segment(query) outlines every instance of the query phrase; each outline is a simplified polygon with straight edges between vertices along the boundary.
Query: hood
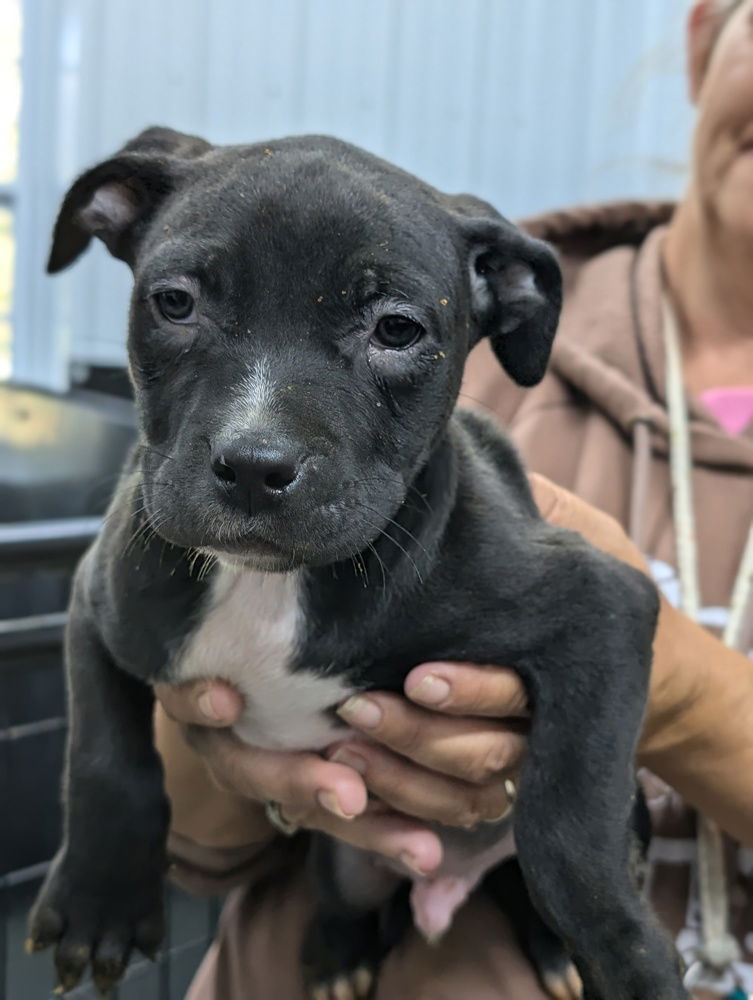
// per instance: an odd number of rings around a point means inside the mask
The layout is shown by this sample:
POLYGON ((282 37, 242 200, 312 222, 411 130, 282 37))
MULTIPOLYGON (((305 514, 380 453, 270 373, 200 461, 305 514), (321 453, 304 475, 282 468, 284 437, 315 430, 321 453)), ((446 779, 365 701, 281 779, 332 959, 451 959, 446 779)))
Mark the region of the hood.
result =
MULTIPOLYGON (((650 427, 654 452, 667 454, 669 429, 664 386, 665 370, 661 318, 662 277, 661 246, 674 205, 668 202, 624 202, 557 212, 522 221, 521 228, 553 245, 560 255, 566 290, 565 303, 549 367, 554 375, 586 398, 631 437, 640 422, 650 427)), ((753 470, 753 430, 732 438, 698 400, 688 401, 694 462, 753 470)))

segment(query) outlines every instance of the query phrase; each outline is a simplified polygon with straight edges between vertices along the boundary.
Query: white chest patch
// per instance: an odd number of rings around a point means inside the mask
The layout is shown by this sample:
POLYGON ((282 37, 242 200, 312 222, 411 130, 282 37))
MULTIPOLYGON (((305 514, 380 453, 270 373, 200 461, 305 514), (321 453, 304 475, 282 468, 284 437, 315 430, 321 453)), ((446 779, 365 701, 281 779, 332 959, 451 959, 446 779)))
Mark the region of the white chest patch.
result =
POLYGON ((240 738, 255 746, 281 750, 322 749, 346 734, 348 730, 323 713, 346 698, 354 691, 338 677, 321 677, 309 672, 291 670, 304 625, 299 595, 300 573, 277 574, 235 569, 221 565, 213 577, 211 594, 202 621, 187 641, 171 670, 171 679, 176 683, 210 677, 223 678, 240 690, 246 700, 245 712, 234 728, 240 738))

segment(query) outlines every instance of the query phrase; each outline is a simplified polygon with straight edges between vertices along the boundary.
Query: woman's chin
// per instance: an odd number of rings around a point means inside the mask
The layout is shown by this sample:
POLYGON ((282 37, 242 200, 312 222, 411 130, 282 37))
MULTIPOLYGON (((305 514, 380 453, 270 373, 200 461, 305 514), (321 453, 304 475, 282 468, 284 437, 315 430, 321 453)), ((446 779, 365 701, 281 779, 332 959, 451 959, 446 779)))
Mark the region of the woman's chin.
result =
POLYGON ((733 168, 727 176, 725 188, 717 202, 716 215, 724 230, 753 244, 753 153, 745 153, 744 157, 747 162, 741 162, 743 157, 738 158, 733 168))

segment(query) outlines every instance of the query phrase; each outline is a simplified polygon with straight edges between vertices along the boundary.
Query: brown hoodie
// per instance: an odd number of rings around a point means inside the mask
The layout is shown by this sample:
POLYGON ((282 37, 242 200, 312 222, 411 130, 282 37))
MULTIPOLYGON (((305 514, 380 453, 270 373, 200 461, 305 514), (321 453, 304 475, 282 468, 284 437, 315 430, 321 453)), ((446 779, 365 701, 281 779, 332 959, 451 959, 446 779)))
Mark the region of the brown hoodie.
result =
MULTIPOLYGON (((493 410, 507 426, 529 470, 540 472, 618 520, 648 558, 657 581, 672 604, 679 602, 670 471, 661 306, 662 290, 661 246, 673 206, 666 204, 618 204, 545 216, 523 223, 529 232, 554 244, 561 252, 566 285, 565 304, 547 376, 539 387, 525 392, 513 386, 500 370, 487 343, 479 344, 470 357, 461 397, 466 404, 493 410)), ((718 632, 723 628, 740 558, 753 518, 753 423, 739 436, 730 436, 698 400, 688 400, 693 463, 692 488, 696 519, 701 607, 698 621, 718 632)), ((655 828, 653 886, 654 904, 676 933, 689 924, 678 941, 687 955, 696 940, 697 923, 688 908, 694 868, 693 816, 666 787, 652 781, 649 787, 655 828)), ((753 860, 748 853, 730 848, 733 920, 746 962, 753 962, 753 860)), ((741 970, 747 991, 753 990, 753 966, 741 970)), ((746 630, 748 646, 753 641, 750 619, 746 630)))
MULTIPOLYGON (((591 211, 583 210, 544 217, 527 223, 530 231, 561 248, 567 285, 566 300, 548 374, 538 388, 524 392, 507 383, 486 342, 478 346, 469 359, 461 400, 469 405, 480 405, 498 414, 517 443, 525 463, 614 517, 632 534, 645 555, 666 565, 661 584, 676 564, 668 454, 669 429, 664 386, 665 371, 661 329, 661 244, 671 206, 618 205, 591 211), (639 425, 647 426, 650 455, 640 439, 639 425), (627 235, 639 245, 624 243, 627 235), (589 245, 597 252, 588 257, 589 245)), ((707 625, 720 625, 730 593, 753 514, 753 424, 737 437, 730 436, 698 401, 690 400, 690 418, 703 619, 707 625)), ((676 598, 676 588, 668 587, 667 596, 676 598)))
MULTIPOLYGON (((522 391, 508 382, 485 343, 476 348, 469 361, 461 402, 493 410, 509 428, 527 464, 611 514, 632 531, 672 594, 674 541, 667 457, 668 424, 664 398, 660 319, 660 243, 671 205, 626 204, 550 215, 527 223, 528 230, 559 248, 566 279, 566 303, 549 373, 537 389, 522 391)), ((303 996, 296 964, 289 957, 297 954, 308 903, 295 844, 275 836, 258 805, 220 792, 183 744, 177 729, 158 711, 157 730, 175 822, 171 843, 180 882, 197 889, 244 883, 225 910, 219 935, 186 1000, 297 1000, 303 996)), ((498 909, 477 893, 457 917, 440 949, 430 949, 414 933, 388 960, 380 979, 376 1000, 442 1000, 462 994, 481 1000, 497 998, 545 999, 498 909)), ((711 624, 720 624, 726 603, 753 509, 753 431, 732 439, 699 404, 692 407, 694 481, 704 615, 711 624)), ((689 815, 665 786, 656 785, 654 807, 662 832, 654 847, 658 857, 688 859, 694 854, 689 815)), ((688 864, 659 864, 654 871, 653 897, 663 917, 679 931, 687 905, 690 871, 688 864)), ((736 897, 736 928, 742 937, 753 929, 750 882, 740 875, 736 897)), ((750 853, 739 854, 743 866, 750 853)))

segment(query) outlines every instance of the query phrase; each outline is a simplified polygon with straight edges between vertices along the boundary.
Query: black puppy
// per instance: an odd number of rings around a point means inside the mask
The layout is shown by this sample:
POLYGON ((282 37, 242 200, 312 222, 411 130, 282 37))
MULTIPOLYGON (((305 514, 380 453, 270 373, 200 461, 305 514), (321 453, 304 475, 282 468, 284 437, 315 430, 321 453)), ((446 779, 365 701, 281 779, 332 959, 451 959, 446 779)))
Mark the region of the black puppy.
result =
MULTIPOLYGON (((400 691, 408 670, 424 660, 468 660, 512 665, 524 679, 533 711, 529 748, 514 817, 518 861, 537 911, 568 947, 591 1000, 678 1000, 685 997, 670 944, 642 903, 628 870, 633 755, 645 705, 657 600, 648 579, 540 519, 515 451, 489 422, 453 409, 469 348, 486 335, 511 378, 530 386, 543 376, 558 317, 561 290, 558 264, 547 247, 524 236, 482 201, 444 195, 386 163, 339 141, 314 136, 224 149, 165 129, 151 129, 78 179, 66 196, 56 226, 49 270, 67 267, 97 235, 135 274, 128 344, 141 436, 124 473, 103 531, 77 571, 67 636, 70 712, 64 840, 31 916, 31 948, 55 944, 62 987, 71 988, 89 963, 102 989, 117 981, 133 946, 149 953, 158 947, 168 811, 152 737, 152 681, 180 682, 212 672, 236 683, 247 699, 239 736, 267 748, 321 749, 347 734, 332 710, 353 692, 373 688, 400 691)), ((396 893, 392 873, 376 879, 362 855, 318 841, 323 909, 304 950, 313 985, 379 960, 370 915, 396 893)), ((443 833, 449 857, 473 860, 510 837, 509 823, 443 833)))

